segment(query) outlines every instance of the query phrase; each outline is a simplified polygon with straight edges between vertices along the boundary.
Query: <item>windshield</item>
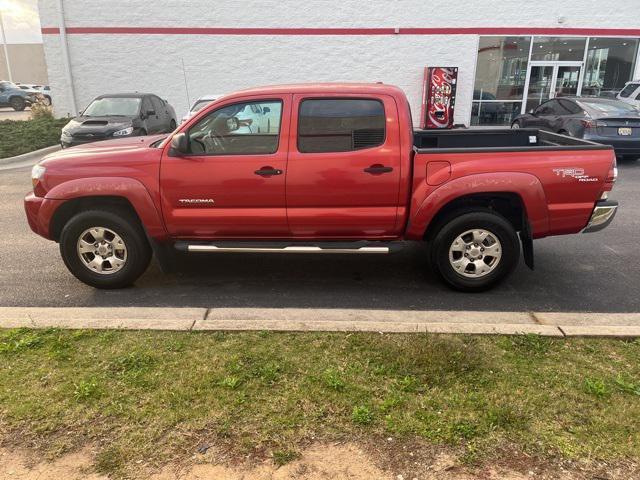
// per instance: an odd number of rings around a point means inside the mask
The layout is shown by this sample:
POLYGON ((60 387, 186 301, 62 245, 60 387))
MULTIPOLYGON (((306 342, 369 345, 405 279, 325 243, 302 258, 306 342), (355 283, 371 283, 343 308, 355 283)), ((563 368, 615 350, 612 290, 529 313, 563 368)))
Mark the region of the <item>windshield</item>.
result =
POLYGON ((628 83, 630 84, 626 85, 620 93, 620 97, 624 98, 628 98, 640 85, 639 83, 628 83))
POLYGON ((200 100, 195 102, 191 109, 191 112, 196 112, 200 110, 204 107, 212 102, 212 100, 200 100))
POLYGON ((637 108, 632 105, 620 101, 614 100, 607 101, 602 99, 594 100, 586 100, 584 99, 580 101, 586 108, 599 113, 609 114, 626 113, 630 113, 639 114, 637 108))
POLYGON ((141 99, 139 98, 127 97, 106 97, 104 98, 96 99, 87 107, 83 113, 84 116, 128 116, 133 117, 139 114, 141 99))
POLYGON ((18 89, 18 86, 11 82, 7 81, 4 81, 0 82, 0 88, 7 89, 18 89))

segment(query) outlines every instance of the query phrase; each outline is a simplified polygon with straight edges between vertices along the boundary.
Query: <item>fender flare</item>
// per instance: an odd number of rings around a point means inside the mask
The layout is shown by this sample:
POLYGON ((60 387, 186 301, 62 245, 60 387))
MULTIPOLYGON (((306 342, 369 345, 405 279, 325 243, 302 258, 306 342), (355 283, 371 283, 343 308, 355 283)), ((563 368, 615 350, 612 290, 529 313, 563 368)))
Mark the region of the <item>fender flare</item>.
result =
POLYGON ((515 193, 521 198, 530 227, 533 238, 543 237, 549 231, 549 219, 545 192, 539 179, 534 175, 518 172, 499 172, 493 173, 476 174, 458 178, 444 184, 431 193, 422 201, 415 214, 411 216, 407 230, 407 238, 421 240, 432 220, 442 208, 453 200, 473 194, 498 193, 515 193))
POLYGON ((140 219, 143 227, 149 237, 156 239, 165 239, 167 234, 162 218, 157 209, 148 190, 143 183, 136 179, 125 177, 91 177, 71 180, 57 185, 46 193, 43 207, 47 210, 48 219, 52 219, 55 212, 65 201, 86 197, 103 196, 118 197, 126 199, 131 205, 140 219))

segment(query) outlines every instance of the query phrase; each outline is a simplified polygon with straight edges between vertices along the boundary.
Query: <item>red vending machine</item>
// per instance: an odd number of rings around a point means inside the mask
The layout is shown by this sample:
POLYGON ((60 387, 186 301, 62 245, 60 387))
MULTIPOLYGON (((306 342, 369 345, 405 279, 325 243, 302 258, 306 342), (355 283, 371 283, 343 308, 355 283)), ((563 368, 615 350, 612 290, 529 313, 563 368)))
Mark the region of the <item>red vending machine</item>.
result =
POLYGON ((420 127, 423 129, 436 129, 453 128, 455 98, 458 68, 456 67, 426 67, 424 71, 422 111, 420 127))

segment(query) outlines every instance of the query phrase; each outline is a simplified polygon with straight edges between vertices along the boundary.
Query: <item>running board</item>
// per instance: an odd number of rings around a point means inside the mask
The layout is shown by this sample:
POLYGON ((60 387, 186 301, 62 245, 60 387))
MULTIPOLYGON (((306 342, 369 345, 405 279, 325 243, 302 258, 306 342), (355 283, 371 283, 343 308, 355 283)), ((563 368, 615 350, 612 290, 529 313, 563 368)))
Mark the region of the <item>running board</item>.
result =
POLYGON ((398 243, 392 246, 388 243, 376 242, 324 242, 302 245, 297 245, 290 242, 228 242, 194 243, 180 241, 175 243, 175 248, 180 251, 190 253, 289 253, 312 254, 387 254, 398 248, 398 243))

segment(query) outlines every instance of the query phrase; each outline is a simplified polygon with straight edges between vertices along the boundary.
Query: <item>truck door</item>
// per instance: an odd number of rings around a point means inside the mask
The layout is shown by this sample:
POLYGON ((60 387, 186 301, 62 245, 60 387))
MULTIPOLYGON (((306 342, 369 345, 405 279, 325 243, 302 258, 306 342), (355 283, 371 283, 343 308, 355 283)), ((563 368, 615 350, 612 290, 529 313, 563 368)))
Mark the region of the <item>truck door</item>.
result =
POLYGON ((291 95, 282 95, 229 101, 182 129, 188 136, 190 153, 179 157, 166 148, 162 159, 160 180, 163 212, 167 229, 172 236, 180 238, 281 238, 289 236, 286 214, 285 195, 285 177, 287 165, 288 131, 291 95), (269 132, 258 132, 246 127, 259 119, 247 118, 252 106, 268 107, 277 120, 269 132), (242 111, 242 121, 237 116, 242 111))
POLYGON ((289 158, 286 184, 288 221, 292 234, 297 237, 364 238, 392 237, 396 235, 400 173, 400 152, 399 125, 396 105, 391 97, 385 95, 325 94, 315 95, 293 95, 289 158))

